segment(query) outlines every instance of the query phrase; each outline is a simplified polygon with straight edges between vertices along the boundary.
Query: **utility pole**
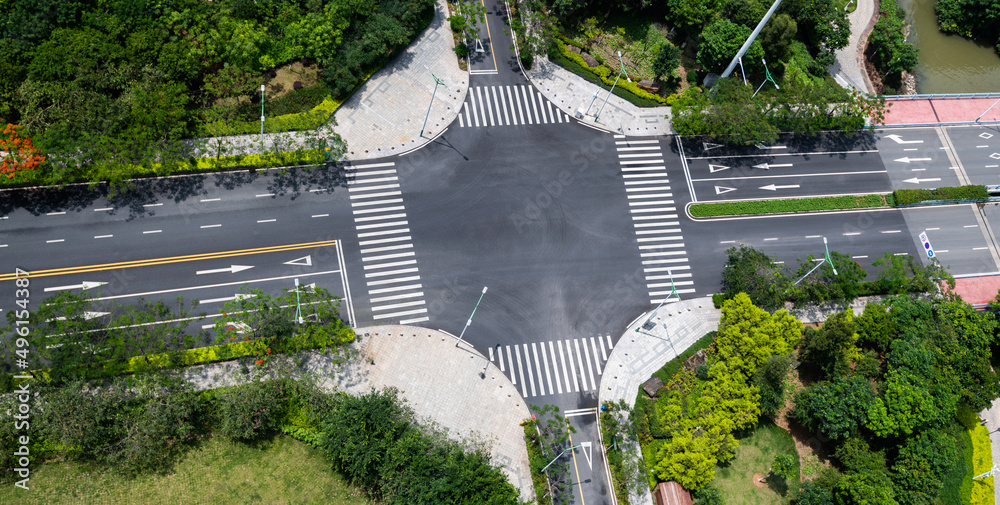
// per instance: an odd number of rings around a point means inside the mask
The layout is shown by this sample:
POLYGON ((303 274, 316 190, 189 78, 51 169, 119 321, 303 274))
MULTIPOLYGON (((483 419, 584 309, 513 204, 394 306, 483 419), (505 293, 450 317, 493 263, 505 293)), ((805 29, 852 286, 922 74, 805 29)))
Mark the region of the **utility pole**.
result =
MULTIPOLYGON (((425 116, 425 120, 423 124, 419 135, 422 137, 427 123, 438 85, 443 85, 447 88, 446 84, 432 73, 431 72, 432 77, 435 81, 435 86, 433 91, 432 96, 427 112, 425 116)), ((430 69, 425 64, 425 69, 430 69)))
POLYGON ((827 237, 823 237, 824 244, 825 248, 825 253, 823 261, 819 262, 815 267, 808 272, 801 278, 796 281, 793 285, 794 286, 798 284, 825 263, 829 264, 833 270, 834 276, 839 275, 838 274, 832 261, 832 258, 829 252, 827 241, 827 237))
POLYGON ((651 311, 649 316, 644 323, 635 329, 636 332, 638 332, 642 329, 648 329, 647 327, 650 322, 657 312, 662 305, 672 297, 677 299, 679 302, 679 296, 676 289, 672 276, 672 272, 668 268, 668 275, 670 278, 671 286, 671 290, 668 294, 653 311, 651 311))
POLYGON ((301 311, 300 291, 300 287, 299 279, 295 278, 294 280, 296 296, 296 303, 297 301, 296 310, 296 323, 302 325, 304 322, 301 311))
POLYGON ((482 293, 474 309, 460 335, 454 346, 458 347, 463 337, 466 330, 470 326, 475 313, 480 303, 488 288, 484 286, 482 293))
POLYGON ((262 153, 263 153, 264 129, 265 116, 264 113, 264 98, 265 86, 263 83, 260 87, 261 95, 261 118, 260 140, 262 153))
POLYGON ((775 1, 762 19, 742 46, 736 55, 719 78, 725 78, 729 76, 739 61, 758 35, 761 30, 780 4, 782 0, 775 0, 775 1))

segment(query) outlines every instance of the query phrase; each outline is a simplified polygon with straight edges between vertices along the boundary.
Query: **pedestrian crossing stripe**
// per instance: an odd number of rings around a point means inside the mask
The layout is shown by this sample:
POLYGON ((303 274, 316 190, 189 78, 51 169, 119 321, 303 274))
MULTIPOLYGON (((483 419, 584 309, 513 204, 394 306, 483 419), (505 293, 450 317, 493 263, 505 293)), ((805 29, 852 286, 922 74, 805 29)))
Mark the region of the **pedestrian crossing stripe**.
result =
POLYGON ((679 294, 690 294, 695 292, 690 273, 677 273, 671 277, 672 272, 690 270, 689 262, 678 221, 672 220, 677 218, 675 203, 667 175, 661 147, 658 140, 628 140, 623 136, 616 136, 616 148, 640 255, 640 260, 646 273, 659 273, 646 276, 646 285, 651 304, 656 304, 673 292, 679 294))
POLYGON ((556 107, 534 88, 523 85, 506 86, 486 86, 470 87, 465 101, 459 111, 459 127, 512 126, 535 124, 570 123, 570 117, 556 107))
POLYGON ((395 319, 400 324, 413 324, 429 320, 416 258, 411 240, 406 215, 394 162, 351 165, 345 169, 349 176, 348 187, 355 223, 373 320, 380 322, 395 319))
POLYGON ((610 335, 507 345, 489 349, 489 358, 511 381, 515 388, 519 388, 524 398, 594 391, 599 387, 599 382, 613 345, 610 335))

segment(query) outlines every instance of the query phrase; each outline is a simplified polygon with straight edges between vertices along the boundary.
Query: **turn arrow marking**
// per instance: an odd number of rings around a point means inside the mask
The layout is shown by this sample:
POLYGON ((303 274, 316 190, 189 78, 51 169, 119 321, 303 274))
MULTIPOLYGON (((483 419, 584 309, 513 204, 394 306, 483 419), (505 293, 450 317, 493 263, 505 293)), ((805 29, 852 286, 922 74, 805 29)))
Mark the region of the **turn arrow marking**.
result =
POLYGON ((105 282, 89 282, 85 281, 80 284, 53 287, 45 288, 43 292, 49 292, 54 291, 76 289, 81 289, 85 291, 91 288, 98 287, 109 283, 105 282))
POLYGON ((891 139, 898 144, 910 144, 923 143, 923 140, 902 141, 900 136, 896 134, 892 134, 885 137, 891 139))
POLYGON ((224 268, 205 270, 197 271, 196 274, 199 275, 221 273, 234 273, 246 270, 253 268, 253 266, 232 265, 232 266, 224 268))
POLYGON ((736 190, 736 188, 727 187, 723 186, 715 186, 715 190, 717 195, 718 195, 730 192, 736 190))
POLYGON ((791 167, 794 165, 792 164, 774 164, 762 163, 764 164, 754 165, 753 168, 761 168, 767 170, 771 168, 787 167, 791 167))
POLYGON ((758 188, 764 190, 776 191, 778 189, 792 189, 799 188, 801 185, 776 185, 772 184, 758 188))
POLYGON ((931 158, 916 158, 902 157, 904 158, 895 159, 894 161, 900 162, 909 163, 916 161, 931 161, 931 158))
POLYGON ((720 171, 729 169, 730 167, 726 166, 709 164, 710 173, 714 173, 720 171))
POLYGON ((922 178, 924 179, 916 178, 910 178, 912 179, 907 179, 902 182, 918 184, 922 182, 936 182, 941 181, 941 178, 922 178))

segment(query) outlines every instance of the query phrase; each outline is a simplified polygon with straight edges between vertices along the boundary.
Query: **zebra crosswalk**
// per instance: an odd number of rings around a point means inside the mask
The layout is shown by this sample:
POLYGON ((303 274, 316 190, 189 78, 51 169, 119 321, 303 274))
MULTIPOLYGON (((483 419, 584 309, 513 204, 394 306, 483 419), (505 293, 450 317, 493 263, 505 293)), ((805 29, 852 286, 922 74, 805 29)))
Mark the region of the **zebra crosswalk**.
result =
POLYGON ((348 190, 358 237, 365 281, 371 303, 372 317, 375 321, 394 320, 400 324, 411 324, 428 320, 419 272, 394 162, 354 165, 346 167, 349 177, 348 190))
POLYGON ((616 145, 630 211, 632 217, 648 292, 652 303, 659 303, 676 288, 676 294, 694 293, 692 276, 679 223, 677 209, 667 175, 663 154, 658 140, 626 140, 625 135, 615 135, 616 145))
POLYGON ((481 86, 469 88, 466 100, 463 104, 458 117, 460 127, 512 126, 531 124, 569 123, 571 118, 531 86, 520 85, 506 86, 481 86))
POLYGON ((489 358, 511 381, 515 388, 519 388, 524 398, 557 394, 594 391, 598 389, 604 366, 613 347, 611 335, 606 336, 537 342, 495 347, 489 349, 489 358))

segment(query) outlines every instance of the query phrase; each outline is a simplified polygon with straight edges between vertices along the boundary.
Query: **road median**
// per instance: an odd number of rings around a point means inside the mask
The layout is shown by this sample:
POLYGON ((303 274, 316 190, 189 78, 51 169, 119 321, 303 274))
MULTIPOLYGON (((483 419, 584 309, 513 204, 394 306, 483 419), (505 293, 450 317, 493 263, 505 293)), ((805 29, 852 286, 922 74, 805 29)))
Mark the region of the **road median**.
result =
POLYGON ((781 199, 696 203, 688 204, 687 213, 694 219, 722 217, 801 213, 825 211, 869 209, 880 208, 891 208, 895 206, 895 200, 892 193, 882 194, 846 195, 781 199))

